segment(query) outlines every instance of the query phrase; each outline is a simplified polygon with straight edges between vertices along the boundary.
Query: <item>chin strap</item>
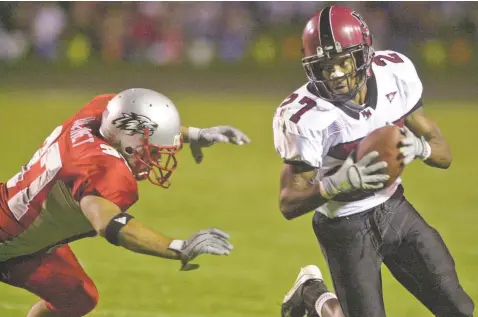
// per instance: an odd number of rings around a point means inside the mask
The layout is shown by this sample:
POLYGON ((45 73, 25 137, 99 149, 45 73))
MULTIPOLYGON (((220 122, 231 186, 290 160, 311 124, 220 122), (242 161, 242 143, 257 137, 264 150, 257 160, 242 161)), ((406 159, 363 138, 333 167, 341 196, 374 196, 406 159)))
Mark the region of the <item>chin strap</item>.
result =
POLYGON ((348 108, 353 111, 360 111, 364 109, 368 104, 367 103, 361 104, 360 105, 356 104, 350 100, 345 102, 344 101, 344 106, 348 108))

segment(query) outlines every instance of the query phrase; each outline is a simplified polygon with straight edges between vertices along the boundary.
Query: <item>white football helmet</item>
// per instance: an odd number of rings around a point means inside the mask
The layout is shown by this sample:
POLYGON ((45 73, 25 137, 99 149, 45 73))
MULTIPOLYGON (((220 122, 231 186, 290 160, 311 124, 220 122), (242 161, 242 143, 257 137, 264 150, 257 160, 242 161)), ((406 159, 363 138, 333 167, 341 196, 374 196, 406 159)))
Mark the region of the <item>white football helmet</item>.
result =
POLYGON ((103 114, 100 129, 101 135, 124 156, 137 180, 149 179, 154 184, 166 188, 170 186, 169 178, 178 165, 175 155, 182 147, 182 140, 180 132, 180 116, 173 102, 165 96, 152 90, 139 88, 132 88, 119 93, 109 102, 103 114))

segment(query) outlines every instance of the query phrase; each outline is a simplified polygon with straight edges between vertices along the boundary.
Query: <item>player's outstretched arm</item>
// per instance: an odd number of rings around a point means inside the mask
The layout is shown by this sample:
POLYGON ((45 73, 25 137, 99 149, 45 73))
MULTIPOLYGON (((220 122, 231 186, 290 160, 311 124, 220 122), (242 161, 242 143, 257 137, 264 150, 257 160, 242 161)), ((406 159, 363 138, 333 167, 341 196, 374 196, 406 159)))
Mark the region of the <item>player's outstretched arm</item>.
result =
POLYGON ((203 230, 197 233, 187 240, 175 240, 165 236, 149 228, 137 220, 127 213, 122 213, 118 206, 106 199, 96 196, 85 196, 80 200, 80 205, 83 212, 99 235, 105 238, 110 242, 115 245, 121 246, 133 252, 171 259, 177 259, 181 260, 183 269, 187 266, 190 261, 201 254, 228 255, 232 247, 228 240, 229 236, 225 233, 218 229, 213 229, 203 230))
POLYGON ((197 142, 199 143, 201 147, 208 147, 218 142, 223 143, 230 143, 238 145, 242 145, 248 143, 250 143, 250 139, 241 131, 231 126, 218 126, 210 128, 206 128, 202 129, 193 127, 181 126, 181 133, 183 137, 184 142, 188 143, 197 142))
POLYGON ((416 158, 423 159, 426 164, 435 167, 446 169, 451 165, 452 159, 452 155, 450 147, 448 143, 445 139, 436 123, 426 115, 422 109, 418 109, 408 116, 405 121, 406 126, 405 131, 406 137, 402 145, 401 151, 404 155, 407 164, 416 158))
POLYGON ((203 129, 192 127, 181 126, 181 132, 184 142, 189 143, 193 157, 198 164, 202 162, 203 157, 202 148, 204 147, 208 147, 216 143, 231 143, 237 145, 241 145, 250 143, 250 139, 241 131, 231 126, 219 126, 203 129))

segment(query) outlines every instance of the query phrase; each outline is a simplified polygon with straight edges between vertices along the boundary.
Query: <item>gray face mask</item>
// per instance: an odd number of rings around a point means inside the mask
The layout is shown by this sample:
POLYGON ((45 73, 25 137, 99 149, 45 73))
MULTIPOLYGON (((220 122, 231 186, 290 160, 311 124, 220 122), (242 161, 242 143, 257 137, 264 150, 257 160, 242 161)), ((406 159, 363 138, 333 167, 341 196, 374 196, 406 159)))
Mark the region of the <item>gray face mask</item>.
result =
POLYGON ((325 55, 320 58, 319 56, 315 56, 307 57, 302 59, 302 64, 309 80, 316 88, 321 98, 328 101, 335 102, 344 102, 352 100, 363 87, 367 80, 372 61, 373 53, 373 49, 368 46, 358 46, 340 54, 339 58, 351 58, 354 64, 353 69, 350 73, 344 74, 340 78, 337 73, 333 78, 324 78, 323 70, 332 64, 332 56, 325 55), (343 80, 348 86, 347 93, 335 93, 326 85, 329 83, 338 80, 343 80), (350 77, 355 77, 356 84, 352 86, 350 83, 350 77))

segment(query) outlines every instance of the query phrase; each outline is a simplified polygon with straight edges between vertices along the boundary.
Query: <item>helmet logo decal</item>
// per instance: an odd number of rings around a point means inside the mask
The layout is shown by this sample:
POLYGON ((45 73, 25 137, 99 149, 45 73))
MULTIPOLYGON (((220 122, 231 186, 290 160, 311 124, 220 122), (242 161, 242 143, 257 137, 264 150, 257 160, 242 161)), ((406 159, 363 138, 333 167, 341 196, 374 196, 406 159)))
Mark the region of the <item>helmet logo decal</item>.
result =
POLYGON ((358 20, 361 26, 364 37, 370 37, 370 33, 369 29, 367 25, 363 19, 357 12, 353 11, 351 14, 354 18, 358 20))
POLYGON ((111 122, 119 129, 124 130, 127 135, 142 134, 144 133, 144 129, 148 129, 150 137, 158 128, 158 124, 154 123, 151 119, 143 115, 136 114, 136 113, 131 112, 129 113, 122 113, 122 117, 116 119, 111 122))

